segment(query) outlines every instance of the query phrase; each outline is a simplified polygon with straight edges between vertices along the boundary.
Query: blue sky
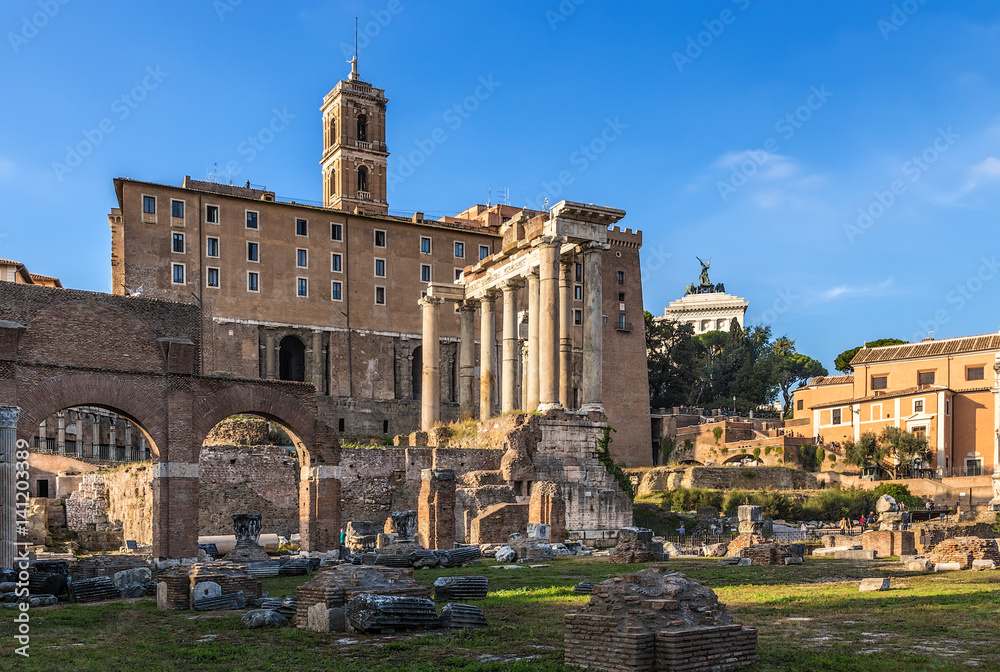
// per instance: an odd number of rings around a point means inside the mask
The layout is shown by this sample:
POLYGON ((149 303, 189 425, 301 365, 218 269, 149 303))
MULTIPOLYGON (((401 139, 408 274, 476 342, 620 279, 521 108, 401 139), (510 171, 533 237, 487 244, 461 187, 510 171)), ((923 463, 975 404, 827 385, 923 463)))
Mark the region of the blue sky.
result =
POLYGON ((513 206, 566 198, 626 209, 625 225, 643 230, 644 307, 657 314, 698 276, 697 256, 712 258, 711 279, 750 301, 748 323, 767 323, 828 366, 846 348, 880 337, 916 338, 932 329, 936 338, 991 332, 1000 328, 997 217, 1000 195, 1000 7, 988 2, 767 2, 760 0, 622 3, 593 0, 477 2, 262 2, 231 0, 146 3, 18 0, 6 3, 1 21, 0 74, 7 95, 0 109, 0 256, 24 261, 33 272, 58 275, 68 287, 104 291, 110 289, 110 236, 106 215, 115 202, 112 179, 119 176, 179 185, 185 174, 203 180, 217 167, 218 180, 265 185, 284 199, 320 200, 321 99, 349 70, 355 16, 361 17, 361 78, 387 90, 392 212, 449 215, 507 189, 513 206), (277 115, 282 131, 260 135, 277 115))

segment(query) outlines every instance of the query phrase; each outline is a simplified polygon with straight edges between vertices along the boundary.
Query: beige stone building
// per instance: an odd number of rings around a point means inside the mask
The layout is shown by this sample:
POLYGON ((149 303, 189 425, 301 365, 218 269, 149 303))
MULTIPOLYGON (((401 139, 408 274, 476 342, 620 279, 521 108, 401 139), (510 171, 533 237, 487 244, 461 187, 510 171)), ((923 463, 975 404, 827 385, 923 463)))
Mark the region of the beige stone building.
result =
MULTIPOLYGON (((200 355, 205 373, 306 381, 316 385, 321 418, 337 432, 356 436, 405 434, 419 428, 424 390, 421 300, 431 283, 455 284, 465 269, 502 252, 505 227, 514 218, 546 217, 543 213, 501 205, 476 205, 454 216, 431 221, 418 212, 407 218, 388 215, 385 130, 386 102, 384 92, 362 81, 354 68, 348 80, 339 82, 322 103, 324 208, 280 201, 267 189, 216 184, 185 178, 180 187, 116 178, 117 207, 111 211, 113 292, 197 303, 202 306, 204 346, 200 355)), ((648 395, 639 257, 641 232, 615 227, 607 230, 601 270, 604 290, 600 308, 600 328, 603 345, 603 394, 608 420, 617 430, 612 448, 617 459, 632 466, 650 465, 648 395)), ((568 281, 568 398, 570 410, 582 406, 585 284, 584 254, 568 251, 562 258, 568 281)), ((438 325, 439 417, 445 421, 458 419, 460 396, 460 312, 452 305, 441 313, 438 325)), ((518 297, 517 353, 507 378, 514 385, 513 408, 530 408, 527 343, 530 339, 529 294, 523 287, 518 297)), ((484 322, 478 307, 472 338, 481 345, 484 323, 493 331, 493 361, 504 361, 502 323, 493 318, 484 322)), ((501 410, 501 375, 490 379, 496 411, 501 410)), ((480 375, 482 348, 475 346, 474 375, 480 375)))
POLYGON ((31 273, 27 269, 23 263, 14 260, 0 259, 0 281, 37 285, 60 288, 62 287, 60 280, 54 277, 31 273))

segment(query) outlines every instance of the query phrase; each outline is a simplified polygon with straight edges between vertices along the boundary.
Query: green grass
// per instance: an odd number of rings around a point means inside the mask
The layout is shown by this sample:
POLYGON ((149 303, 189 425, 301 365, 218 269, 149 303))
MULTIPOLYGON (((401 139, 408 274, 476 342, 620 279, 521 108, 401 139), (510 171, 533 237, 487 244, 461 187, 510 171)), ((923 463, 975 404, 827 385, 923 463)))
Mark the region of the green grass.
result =
MULTIPOLYGON (((490 564, 462 569, 419 571, 415 577, 427 586, 442 575, 484 575, 490 578, 490 597, 479 602, 490 622, 489 628, 465 632, 424 632, 362 637, 344 633, 318 634, 291 628, 248 630, 241 625, 239 612, 205 613, 158 611, 153 600, 69 606, 31 610, 31 661, 13 655, 14 611, 0 610, 0 669, 97 671, 134 669, 147 671, 297 670, 393 671, 412 670, 566 670, 562 663, 563 615, 580 607, 589 598, 572 594, 572 587, 580 580, 598 580, 640 569, 641 565, 613 565, 605 558, 572 558, 553 561, 548 569, 492 570, 490 564)), ((1000 572, 906 573, 898 563, 883 561, 873 563, 809 558, 803 566, 734 568, 717 566, 714 560, 670 560, 670 565, 715 589, 737 622, 758 628, 760 670, 894 671, 1000 669, 1000 654, 996 646, 1000 572), (858 593, 859 579, 872 576, 890 576, 893 590, 885 593, 858 593)), ((305 577, 283 577, 263 582, 271 596, 292 594, 305 577)))

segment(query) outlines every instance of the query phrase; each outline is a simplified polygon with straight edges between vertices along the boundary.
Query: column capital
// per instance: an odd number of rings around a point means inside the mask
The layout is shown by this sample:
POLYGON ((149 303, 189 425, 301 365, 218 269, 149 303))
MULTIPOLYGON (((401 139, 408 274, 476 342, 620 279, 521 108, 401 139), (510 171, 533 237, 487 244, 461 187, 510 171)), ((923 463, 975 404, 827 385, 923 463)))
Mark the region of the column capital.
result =
POLYGON ((480 303, 480 299, 467 299, 457 303, 458 309, 462 312, 475 312, 478 308, 480 303))
POLYGON ((489 303, 493 301, 498 298, 502 292, 495 288, 491 288, 484 291, 481 297, 474 299, 482 303, 489 303))
POLYGON ((583 252, 598 251, 604 251, 610 249, 610 244, 598 241, 590 241, 585 243, 581 243, 580 247, 583 252))
POLYGON ((418 300, 418 304, 422 307, 431 306, 436 306, 444 303, 446 301, 444 299, 437 297, 430 296, 426 296, 418 300))
POLYGON ((531 246, 536 247, 554 246, 556 245, 560 246, 568 242, 568 238, 564 236, 544 235, 536 238, 532 241, 531 246))
POLYGON ((519 277, 515 277, 503 281, 500 285, 501 289, 505 293, 513 292, 522 288, 525 286, 525 280, 519 277))

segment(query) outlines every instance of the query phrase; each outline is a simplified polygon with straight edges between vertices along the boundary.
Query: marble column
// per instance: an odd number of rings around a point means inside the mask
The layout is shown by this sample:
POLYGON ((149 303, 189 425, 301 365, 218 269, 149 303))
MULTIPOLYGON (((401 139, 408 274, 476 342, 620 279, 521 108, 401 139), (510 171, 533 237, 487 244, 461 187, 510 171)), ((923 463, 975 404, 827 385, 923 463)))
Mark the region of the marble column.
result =
POLYGON ((439 298, 427 296, 419 300, 422 311, 422 379, 421 402, 421 429, 426 432, 437 423, 440 418, 440 344, 438 328, 438 306, 444 301, 439 298))
POLYGON ((494 379, 494 357, 495 341, 494 308, 495 293, 490 291, 480 300, 481 320, 480 377, 480 419, 484 421, 489 419, 492 415, 494 403, 493 387, 494 379))
POLYGON ((537 408, 539 401, 539 318, 540 286, 538 269, 534 268, 529 271, 527 282, 528 304, 528 338, 527 357, 525 361, 526 377, 526 388, 524 410, 532 411, 537 408))
POLYGON ((603 412, 602 397, 602 362, 603 326, 602 265, 604 245, 597 243, 586 245, 583 253, 584 263, 583 368, 581 410, 603 412))
POLYGON ((559 385, 559 401, 566 410, 572 409, 572 383, 573 363, 572 359, 573 309, 572 279, 573 257, 569 256, 560 263, 559 298, 560 330, 559 385))
POLYGON ((460 416, 462 420, 468 420, 474 418, 474 388, 475 384, 474 373, 475 362, 474 323, 476 303, 471 301, 466 301, 460 304, 460 326, 459 367, 460 371, 459 390, 460 416))
POLYGON ((543 411, 555 408, 561 408, 559 401, 559 293, 560 247, 562 239, 558 238, 545 239, 539 247, 540 306, 539 315, 539 410, 543 411))
POLYGON ((17 534, 16 515, 17 507, 16 452, 17 444, 16 431, 20 408, 13 406, 0 406, 0 567, 12 567, 17 553, 17 534))
POLYGON ((275 366, 275 340, 273 335, 267 334, 265 337, 265 378, 270 379, 276 379, 275 366))
POLYGON ((517 405, 515 398, 518 353, 517 314, 517 290, 524 286, 523 280, 513 279, 505 282, 502 287, 503 297, 503 357, 501 379, 502 386, 501 397, 501 411, 505 413, 515 410, 517 405))
POLYGON ((95 413, 92 425, 92 441, 90 455, 91 458, 97 458, 99 449, 98 446, 101 442, 101 416, 95 413))
POLYGON ((66 455, 66 434, 65 430, 66 424, 65 411, 61 411, 57 413, 57 450, 60 455, 66 455))

